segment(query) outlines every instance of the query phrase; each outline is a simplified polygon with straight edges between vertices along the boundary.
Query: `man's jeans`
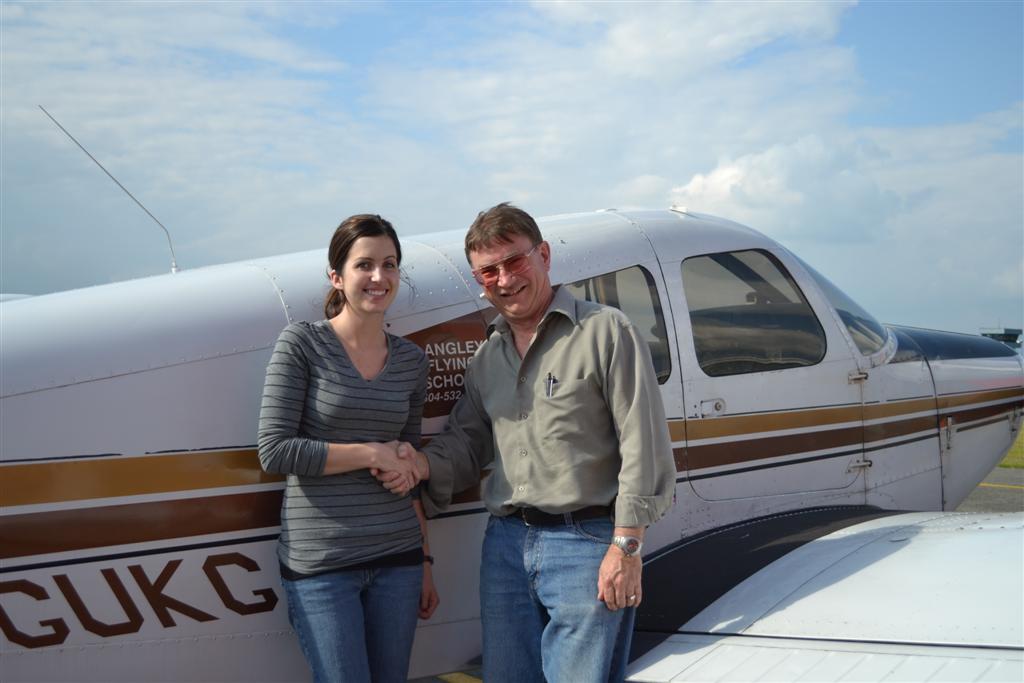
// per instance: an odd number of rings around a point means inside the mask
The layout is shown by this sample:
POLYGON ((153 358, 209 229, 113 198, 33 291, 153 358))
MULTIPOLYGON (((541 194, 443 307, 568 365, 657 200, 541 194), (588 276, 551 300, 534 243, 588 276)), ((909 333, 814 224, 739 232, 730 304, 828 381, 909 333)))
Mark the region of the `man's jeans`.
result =
POLYGON ((483 545, 480 586, 483 633, 483 666, 486 683, 548 683, 621 681, 624 677, 636 608, 612 612, 597 597, 598 571, 614 533, 611 520, 597 519, 556 526, 528 526, 518 517, 490 517, 483 545))
POLYGON ((288 603, 289 617, 316 683, 398 683, 407 681, 410 653, 418 616, 418 605, 422 587, 423 565, 367 570, 338 571, 293 581, 282 579, 288 603))

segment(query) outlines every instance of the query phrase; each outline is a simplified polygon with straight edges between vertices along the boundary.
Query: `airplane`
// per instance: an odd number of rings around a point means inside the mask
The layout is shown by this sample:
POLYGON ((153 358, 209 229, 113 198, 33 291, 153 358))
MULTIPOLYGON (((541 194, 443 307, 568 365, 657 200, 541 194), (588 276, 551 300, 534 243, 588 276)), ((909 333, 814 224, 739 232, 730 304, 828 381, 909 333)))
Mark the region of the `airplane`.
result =
MULTIPOLYGON (((288 623, 274 554, 283 480, 261 471, 254 446, 264 371, 278 333, 288 323, 322 316, 325 250, 314 250, 3 302, 0 306, 0 663, 4 680, 61 681, 306 680, 308 672, 288 623)), ((984 337, 880 324, 836 286, 777 242, 738 223, 675 207, 667 210, 608 210, 548 217, 537 221, 552 249, 551 283, 624 310, 648 341, 666 410, 677 470, 676 502, 668 516, 647 531, 645 585, 692 543, 737 528, 775 529, 765 521, 831 511, 952 511, 1004 456, 1019 432, 1024 401, 1024 361, 1009 348, 984 337)), ((403 238, 405 284, 385 318, 390 332, 410 338, 426 350, 431 366, 423 432, 437 434, 462 390, 463 373, 494 315, 464 261, 462 229, 403 238)), ((478 582, 480 543, 487 514, 473 489, 428 524, 441 608, 418 628, 410 673, 414 678, 462 668, 480 653, 478 582)), ((641 613, 637 632, 658 633, 669 649, 704 627, 707 637, 753 637, 697 624, 690 635, 677 632, 702 613, 675 614, 667 631, 641 613)), ((687 592, 672 569, 644 594, 687 592)), ((660 651, 667 662, 678 656, 654 646, 630 670, 642 678, 660 651)), ((647 597, 645 611, 672 603, 647 597)), ((769 545, 783 542, 763 534, 751 537, 769 545)))
POLYGON ((833 506, 780 513, 714 530, 663 549, 645 560, 645 599, 639 608, 629 681, 1024 681, 1024 542, 1024 515, 1004 513, 895 512, 857 506, 833 506))

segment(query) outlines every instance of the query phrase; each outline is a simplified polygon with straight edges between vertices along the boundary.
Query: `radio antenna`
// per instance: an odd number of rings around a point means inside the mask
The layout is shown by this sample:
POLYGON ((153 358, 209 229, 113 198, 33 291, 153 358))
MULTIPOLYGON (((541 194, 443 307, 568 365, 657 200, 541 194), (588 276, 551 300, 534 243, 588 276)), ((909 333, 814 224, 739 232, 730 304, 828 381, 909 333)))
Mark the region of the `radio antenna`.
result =
POLYGON ((126 188, 72 135, 41 105, 38 105, 45 115, 63 132, 123 191, 162 229, 166 237, 171 256, 171 273, 177 273, 179 269, 176 262, 174 251, 169 230, 126 188))

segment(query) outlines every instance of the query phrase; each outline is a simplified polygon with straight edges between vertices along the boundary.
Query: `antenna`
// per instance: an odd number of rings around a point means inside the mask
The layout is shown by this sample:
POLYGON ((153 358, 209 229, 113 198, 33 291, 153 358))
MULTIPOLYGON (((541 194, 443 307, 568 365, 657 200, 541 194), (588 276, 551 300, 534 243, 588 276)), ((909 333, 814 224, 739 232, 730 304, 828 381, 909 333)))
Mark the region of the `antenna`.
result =
POLYGON ((170 234, 168 229, 126 188, 72 135, 41 105, 38 105, 45 115, 81 149, 90 159, 138 205, 152 220, 158 224, 165 234, 171 255, 171 272, 176 274, 179 270, 176 261, 170 234))

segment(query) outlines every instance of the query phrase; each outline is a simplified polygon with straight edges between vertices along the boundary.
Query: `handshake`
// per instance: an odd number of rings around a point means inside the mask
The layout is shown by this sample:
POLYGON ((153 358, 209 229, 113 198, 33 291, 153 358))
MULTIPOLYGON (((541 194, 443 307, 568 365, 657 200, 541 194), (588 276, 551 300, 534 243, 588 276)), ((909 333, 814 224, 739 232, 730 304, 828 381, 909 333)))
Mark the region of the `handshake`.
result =
POLYGON ((377 478, 386 489, 399 496, 405 495, 421 481, 429 478, 429 464, 425 455, 421 452, 416 450, 407 442, 394 441, 381 444, 374 444, 373 464, 370 468, 371 474, 377 478))

